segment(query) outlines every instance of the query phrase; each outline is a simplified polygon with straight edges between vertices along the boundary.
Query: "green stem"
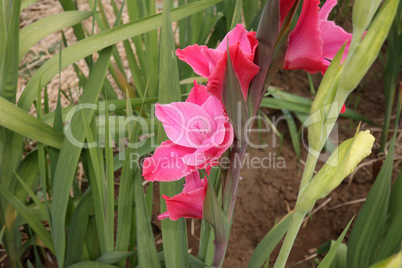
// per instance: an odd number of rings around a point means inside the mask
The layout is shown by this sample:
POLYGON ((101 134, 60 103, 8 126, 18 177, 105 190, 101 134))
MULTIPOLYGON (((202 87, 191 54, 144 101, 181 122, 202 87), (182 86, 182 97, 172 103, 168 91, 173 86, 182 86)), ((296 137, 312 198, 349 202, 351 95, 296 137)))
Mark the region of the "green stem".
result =
POLYGON ((247 143, 241 142, 235 138, 233 143, 233 147, 231 153, 231 160, 227 176, 226 183, 224 187, 223 194, 223 210, 229 221, 229 227, 223 235, 217 233, 217 229, 215 227, 215 240, 214 242, 215 246, 213 259, 212 263, 212 267, 217 268, 222 267, 223 262, 227 248, 230 235, 230 231, 232 222, 232 217, 235 203, 237 195, 237 191, 240 175, 241 167, 246 151, 247 147, 247 143))
POLYGON ((304 169, 302 178, 299 190, 299 194, 303 188, 309 183, 313 175, 318 159, 318 158, 314 156, 309 152, 306 160, 306 164, 304 169))
POLYGON ((305 214, 300 212, 295 211, 292 217, 292 219, 284 241, 278 257, 275 263, 274 268, 284 268, 288 258, 293 245, 297 235, 305 216, 305 214))

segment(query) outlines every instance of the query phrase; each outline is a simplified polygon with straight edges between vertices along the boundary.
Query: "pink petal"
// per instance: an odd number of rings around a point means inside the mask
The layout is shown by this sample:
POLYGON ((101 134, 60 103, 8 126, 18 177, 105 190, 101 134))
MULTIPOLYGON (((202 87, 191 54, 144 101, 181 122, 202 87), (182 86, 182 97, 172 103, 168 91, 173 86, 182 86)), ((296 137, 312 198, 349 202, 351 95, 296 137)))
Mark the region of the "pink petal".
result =
POLYGON ((345 112, 346 111, 346 107, 344 103, 343 105, 340 112, 341 114, 345 112))
POLYGON ((183 156, 194 153, 196 149, 188 148, 183 146, 177 145, 172 142, 168 140, 162 143, 155 151, 154 155, 145 159, 143 163, 143 175, 145 180, 152 181, 173 181, 178 180, 196 170, 196 167, 193 167, 185 165, 182 160, 183 156))
POLYGON ((321 63, 319 62, 322 55, 323 40, 320 38, 321 32, 319 28, 319 0, 311 0, 309 1, 304 1, 303 4, 302 11, 297 24, 295 28, 289 37, 289 43, 286 58, 285 69, 295 69, 316 70, 320 70, 321 63), (309 59, 309 63, 305 64, 299 59, 304 59, 302 58, 309 59), (313 63, 317 60, 316 64, 313 63), (319 66, 313 66, 317 64, 319 66))
POLYGON ((198 171, 196 171, 190 174, 185 177, 185 183, 184 187, 183 192, 187 192, 187 193, 197 189, 203 187, 203 183, 201 182, 200 175, 198 171))
POLYGON ((187 102, 193 103, 196 104, 200 106, 204 104, 205 102, 210 96, 206 90, 206 86, 200 85, 196 83, 196 80, 194 80, 194 86, 190 92, 190 93, 186 101, 187 102))
MULTIPOLYGON (((208 165, 216 165, 218 160, 225 151, 230 147, 233 142, 234 135, 233 130, 233 126, 228 122, 226 122, 222 131, 225 131, 223 138, 224 138, 222 142, 218 144, 209 140, 206 142, 211 142, 207 145, 199 148, 192 154, 189 154, 183 157, 183 162, 190 166, 196 166, 200 169, 207 168, 208 165)), ((217 135, 223 134, 223 132, 218 132, 217 135)))
POLYGON ((255 52, 256 46, 258 45, 258 41, 255 37, 255 32, 250 32, 246 30, 242 24, 237 24, 235 28, 230 31, 224 38, 217 48, 216 51, 226 52, 227 48, 227 43, 229 39, 229 46, 230 46, 238 42, 240 43, 240 49, 246 54, 254 54, 255 52))
POLYGON ((280 25, 282 25, 284 20, 290 11, 293 6, 295 2, 295 0, 281 0, 280 3, 280 25))
POLYGON ((346 45, 342 59, 344 60, 346 58, 348 51, 351 39, 352 39, 352 34, 347 33, 344 29, 338 26, 332 21, 320 21, 319 25, 322 33, 321 37, 323 41, 323 56, 324 58, 332 60, 335 56, 338 51, 347 40, 347 45, 346 45))
POLYGON ((217 98, 213 96, 209 95, 208 99, 203 103, 201 107, 208 113, 215 122, 221 120, 225 120, 225 122, 228 118, 225 112, 221 101, 217 98))
MULTIPOLYGON (((258 72, 259 71, 259 67, 253 63, 253 59, 250 59, 240 48, 240 43, 238 42, 230 46, 229 50, 231 59, 236 73, 240 82, 242 89, 244 98, 247 99, 248 88, 251 81, 258 72)), ((227 59, 227 54, 225 53, 218 62, 214 70, 209 77, 207 87, 208 92, 212 95, 216 97, 220 100, 222 100, 223 82, 225 78, 225 74, 227 59)))
POLYGON ((200 46, 196 44, 195 45, 189 46, 183 49, 184 50, 178 49, 176 50, 176 54, 180 60, 184 61, 188 64, 193 68, 194 72, 203 77, 208 77, 210 74, 210 60, 206 57, 204 56, 204 52, 210 49, 206 46, 200 46))
POLYGON ((161 121, 169 139, 176 144, 192 148, 196 148, 197 147, 216 130, 216 124, 209 114, 200 106, 190 102, 178 102, 164 105, 156 104, 155 115, 161 121))
MULTIPOLYGON (((171 198, 164 195, 161 197, 165 199, 167 208, 167 214, 166 212, 162 214, 157 218, 164 219, 168 217, 172 220, 175 221, 182 217, 187 218, 191 218, 202 219, 203 214, 203 206, 207 189, 208 183, 207 179, 205 177, 201 182, 201 187, 187 192, 183 192, 171 198)), ((187 177, 186 179, 186 185, 187 183, 187 177)))
POLYGON ((326 0, 324 4, 320 10, 319 12, 319 16, 320 20, 327 20, 329 15, 329 14, 336 5, 337 4, 337 0, 326 0))
POLYGON ((316 73, 320 70, 324 74, 330 64, 330 62, 326 60, 321 58, 319 59, 313 59, 306 57, 299 57, 291 61, 286 61, 285 67, 284 69, 292 70, 297 69, 302 69, 310 73, 316 73))

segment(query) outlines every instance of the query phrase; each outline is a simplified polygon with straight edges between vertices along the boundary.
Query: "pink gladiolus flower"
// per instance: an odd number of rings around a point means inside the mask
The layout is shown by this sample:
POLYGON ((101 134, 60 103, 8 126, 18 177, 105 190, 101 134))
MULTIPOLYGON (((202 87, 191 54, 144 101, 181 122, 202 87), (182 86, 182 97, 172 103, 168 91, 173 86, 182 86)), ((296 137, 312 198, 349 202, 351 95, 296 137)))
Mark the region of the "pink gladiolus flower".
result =
POLYGON ((182 217, 186 218, 190 218, 203 219, 203 206, 207 190, 208 182, 206 178, 200 180, 200 176, 198 170, 184 177, 186 182, 183 189, 182 193, 170 198, 165 195, 161 196, 166 200, 167 211, 157 217, 161 220, 168 218, 175 221, 182 217))
POLYGON ((197 84, 194 81, 194 86, 186 102, 179 102, 163 105, 157 104, 155 112, 157 118, 161 121, 169 139, 161 144, 155 151, 153 156, 145 159, 143 165, 143 175, 146 180, 153 181, 172 181, 177 180, 199 169, 206 169, 207 173, 212 166, 218 164, 218 160, 222 153, 226 151, 233 142, 233 128, 224 110, 222 103, 215 97, 208 94, 205 87, 197 84))
POLYGON ((249 32, 239 23, 233 30, 228 33, 216 49, 211 49, 206 46, 193 45, 187 47, 182 50, 177 48, 176 52, 177 56, 192 67, 195 73, 208 79, 207 89, 210 94, 221 100, 227 60, 227 49, 229 41, 229 50, 230 56, 241 85, 244 97, 246 99, 249 85, 254 76, 258 73, 259 67, 253 63, 255 52, 258 42, 255 36, 255 32, 249 32))
MULTIPOLYGON (((295 28, 289 36, 289 42, 285 65, 284 69, 302 69, 310 73, 315 73, 320 71, 324 74, 333 58, 344 43, 348 40, 343 56, 343 60, 346 58, 352 36, 352 34, 347 33, 344 29, 338 26, 332 21, 327 20, 330 12, 337 3, 337 0, 327 0, 321 9, 319 8, 320 0, 304 0, 300 17, 295 28)), ((281 22, 293 4, 294 0, 281 0, 281 22)))

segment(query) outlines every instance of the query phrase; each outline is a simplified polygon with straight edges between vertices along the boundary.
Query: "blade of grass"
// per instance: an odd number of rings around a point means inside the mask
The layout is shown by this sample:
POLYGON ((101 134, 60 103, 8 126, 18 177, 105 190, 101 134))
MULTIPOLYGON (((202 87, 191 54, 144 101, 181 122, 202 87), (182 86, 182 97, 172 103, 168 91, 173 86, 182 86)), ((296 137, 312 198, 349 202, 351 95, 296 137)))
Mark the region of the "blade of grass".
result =
POLYGON ((293 147, 296 154, 298 160, 300 159, 301 155, 301 150, 300 145, 299 136, 295 121, 293 117, 289 111, 287 110, 282 109, 282 111, 286 119, 286 120, 290 134, 293 147))
POLYGON ((385 226, 389 200, 393 165, 393 155, 395 146, 396 134, 398 132, 395 132, 391 141, 387 157, 371 189, 355 223, 349 239, 347 257, 347 261, 348 267, 367 267, 373 259, 379 242, 380 236, 385 226))
POLYGON ((5 231, 6 226, 4 224, 0 232, 0 243, 2 243, 3 236, 5 231))
MULTIPOLYGON (((162 24, 162 14, 157 14, 125 24, 84 39, 63 50, 62 63, 62 69, 83 58, 109 46, 130 38, 159 28, 162 24)), ((25 110, 29 110, 35 97, 35 92, 32 91, 37 89, 37 83, 41 82, 41 88, 46 84, 56 75, 58 70, 57 67, 59 63, 58 55, 55 55, 42 66, 29 81, 20 98, 18 105, 25 110)), ((171 11, 172 21, 179 20, 198 12, 210 6, 222 1, 223 0, 205 0, 189 4, 183 7, 179 7, 171 11)))
POLYGON ((283 219, 274 226, 260 242, 254 251, 251 257, 247 267, 250 268, 257 268, 261 267, 264 263, 270 256, 271 253, 277 245, 282 239, 286 232, 290 224, 290 221, 292 217, 293 213, 291 212, 286 215, 283 219))
MULTIPOLYGON (((117 221, 117 225, 116 242, 115 251, 127 251, 129 244, 130 239, 130 235, 135 231, 131 229, 132 224, 133 200, 133 194, 134 188, 133 183, 133 178, 135 174, 135 167, 132 166, 133 163, 130 161, 124 161, 122 171, 120 178, 119 194, 118 198, 117 221)), ((138 141, 139 135, 139 129, 137 123, 132 121, 128 123, 129 131, 129 144, 133 144, 138 141)), ((134 149, 130 145, 127 149, 125 153, 125 160, 130 159, 131 161, 131 155, 135 153, 134 149)), ((128 94, 126 94, 127 110, 127 116, 132 116, 132 110, 129 101, 128 94)), ((119 264, 120 267, 125 267, 125 262, 121 261, 119 264)))
POLYGON ((131 256, 135 252, 125 251, 127 252, 113 251, 112 252, 108 252, 104 254, 99 258, 98 257, 97 262, 99 262, 107 264, 111 264, 119 262, 121 260, 123 260, 131 256))
POLYGON ((233 17, 231 23, 230 29, 236 28, 235 27, 236 25, 242 21, 241 16, 242 4, 242 0, 237 0, 236 3, 235 8, 233 13, 233 17))
MULTIPOLYGON (((171 13, 169 7, 169 1, 164 0, 163 11, 163 20, 161 32, 160 62, 159 77, 159 90, 158 97, 159 103, 163 104, 181 100, 178 70, 176 57, 173 56, 175 51, 175 45, 171 21, 171 13)), ((166 265, 168 267, 189 267, 186 226, 185 219, 182 218, 176 221, 166 220, 161 221, 162 227, 162 231, 164 254, 166 265)), ((180 180, 175 182, 160 182, 160 196, 165 195, 170 197, 180 193, 183 187, 180 180)), ((167 139, 166 134, 160 122, 158 128, 158 143, 167 139)), ((160 197, 161 209, 161 213, 166 212, 166 205, 164 199, 160 197)))
POLYGON ((9 191, 5 187, 0 184, 0 192, 3 197, 8 200, 9 203, 17 210, 19 214, 29 225, 41 239, 51 252, 54 253, 55 251, 49 232, 45 228, 40 221, 40 220, 35 217, 31 210, 30 210, 20 201, 9 191))
POLYGON ((87 230, 88 222, 90 216, 91 204, 91 188, 89 188, 82 197, 74 211, 74 213, 70 221, 68 230, 68 234, 66 254, 66 266, 71 265, 80 261, 82 256, 85 242, 85 234, 87 230))
POLYGON ((42 39, 47 36, 55 32, 71 26, 75 25, 88 18, 92 13, 88 11, 69 11, 54 15, 38 20, 26 27, 21 30, 19 34, 20 41, 19 46, 19 51, 18 62, 20 62, 25 54, 29 51, 29 49, 42 39))
POLYGON ((63 134, 44 123, 40 120, 32 116, 28 113, 20 108, 14 105, 5 99, 0 96, 0 125, 6 128, 19 134, 40 142, 56 148, 61 148, 61 145, 64 138, 63 134))
MULTIPOLYGON (((65 228, 65 219, 70 189, 75 173, 75 166, 77 165, 82 148, 72 144, 68 139, 64 139, 61 149, 57 165, 53 179, 54 180, 53 187, 52 220, 54 235, 54 242, 56 250, 56 256, 60 268, 64 263, 66 245, 65 228)), ((81 98, 81 103, 90 104, 94 105, 97 101, 102 87, 103 81, 105 79, 107 66, 112 52, 112 48, 107 48, 102 52, 91 73, 81 98)), ((73 117, 72 125, 74 126, 71 133, 76 140, 80 142, 84 142, 85 134, 82 130, 82 117, 73 117)), ((92 109, 84 111, 87 121, 91 121, 94 113, 92 109)))
POLYGON ((90 268, 94 267, 99 268, 115 268, 118 266, 114 266, 112 265, 99 262, 91 261, 84 261, 86 262, 82 262, 78 263, 68 266, 68 268, 90 268))
POLYGON ((354 216, 349 222, 342 233, 337 240, 331 247, 329 251, 325 257, 320 263, 318 267, 319 268, 323 268, 330 267, 331 264, 334 259, 339 247, 343 240, 354 218, 354 216))

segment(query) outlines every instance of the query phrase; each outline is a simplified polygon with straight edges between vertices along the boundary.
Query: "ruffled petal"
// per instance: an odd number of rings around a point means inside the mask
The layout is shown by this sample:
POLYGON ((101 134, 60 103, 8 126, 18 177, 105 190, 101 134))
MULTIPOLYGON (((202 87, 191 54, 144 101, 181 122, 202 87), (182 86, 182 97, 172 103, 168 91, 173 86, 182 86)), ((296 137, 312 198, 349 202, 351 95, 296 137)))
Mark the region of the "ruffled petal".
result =
MULTIPOLYGON (((184 61, 188 64, 193 68, 194 72, 203 77, 208 77, 210 74, 210 65, 211 63, 209 58, 204 55, 207 54, 211 54, 209 53, 205 53, 205 51, 211 50, 206 46, 200 46, 196 44, 187 47, 183 49, 178 49, 176 50, 176 54, 180 60, 184 61)), ((214 58, 213 56, 212 59, 214 58)))
MULTIPOLYGON (((229 49, 230 55, 236 74, 237 75, 241 85, 244 98, 247 99, 248 88, 251 81, 258 72, 259 68, 240 48, 240 43, 238 42, 232 45, 231 45, 229 49)), ((223 82, 225 78, 225 73, 227 61, 227 54, 225 53, 218 62, 214 70, 209 77, 207 87, 208 92, 217 98, 221 101, 222 99, 223 82)))
POLYGON ((204 186, 200 178, 200 175, 198 171, 196 171, 190 174, 185 177, 185 183, 184 187, 183 192, 187 192, 187 193, 198 189, 204 186))
POLYGON ((350 43, 352 38, 352 34, 348 33, 342 28, 338 26, 332 21, 320 21, 319 24, 321 31, 321 37, 323 41, 323 58, 332 60, 335 56, 338 51, 347 40, 347 43, 342 57, 342 60, 346 59, 350 43))
POLYGON ((145 180, 152 181, 174 181, 178 180, 187 175, 195 171, 197 167, 188 166, 183 163, 182 158, 186 155, 194 153, 195 149, 177 145, 172 142, 168 140, 162 143, 155 151, 154 155, 145 159, 143 163, 143 176, 145 180))
POLYGON ((337 0, 326 0, 324 4, 320 10, 319 13, 319 19, 322 20, 327 20, 329 15, 329 14, 332 10, 337 4, 337 0))
POLYGON ((240 45, 240 49, 246 54, 254 54, 256 46, 258 45, 258 41, 255 37, 255 32, 250 32, 246 30, 242 24, 237 24, 236 27, 227 34, 217 48, 216 51, 226 52, 228 45, 227 43, 229 39, 229 46, 231 46, 239 41, 240 45))
POLYGON ((200 106, 204 104, 205 102, 210 96, 206 89, 206 86, 200 85, 196 83, 196 80, 194 80, 194 86, 190 92, 188 97, 186 100, 186 102, 188 102, 196 104, 200 106))
POLYGON ((216 130, 216 123, 206 111, 202 107, 190 102, 176 102, 171 104, 161 105, 157 104, 155 111, 156 116, 162 123, 166 133, 169 139, 176 144, 192 148, 196 148, 216 130))
MULTIPOLYGON (((311 62, 318 61, 322 56, 323 41, 321 38, 321 32, 319 26, 319 0, 312 0, 308 1, 304 1, 303 4, 302 11, 297 24, 295 28, 290 35, 286 59, 285 69, 304 69, 301 63, 300 59, 308 59, 311 61, 306 65, 311 65, 311 62)), ((319 68, 315 67, 313 69, 317 70, 319 68)))
POLYGON ((280 26, 282 25, 284 20, 290 11, 294 4, 296 0, 281 0, 280 3, 280 26))
POLYGON ((330 62, 322 58, 317 59, 313 59, 306 57, 299 57, 291 61, 286 61, 285 66, 284 68, 289 70, 302 69, 310 73, 317 73, 319 70, 323 73, 325 73, 327 69, 330 64, 330 62))
MULTIPOLYGON (((233 142, 234 135, 233 127, 229 122, 225 122, 223 128, 221 128, 219 132, 215 133, 215 135, 222 135, 224 138, 222 142, 218 144, 211 139, 206 141, 208 144, 197 149, 193 154, 189 154, 183 157, 182 159, 185 164, 189 166, 197 166, 198 169, 203 169, 208 167, 209 164, 213 166, 218 164, 218 160, 225 151, 230 147, 233 142), (224 137, 222 134, 224 130, 224 137)), ((215 140, 219 139, 221 137, 216 137, 215 140)))
MULTIPOLYGON (((191 190, 192 191, 183 192, 171 198, 164 195, 162 197, 166 200, 167 211, 159 216, 158 219, 164 219, 168 217, 172 220, 175 221, 182 217, 185 218, 189 218, 202 219, 203 215, 203 206, 207 189, 208 183, 207 179, 205 177, 201 182, 201 187, 191 190)), ((187 183, 187 177, 186 179, 186 185, 187 183)))

